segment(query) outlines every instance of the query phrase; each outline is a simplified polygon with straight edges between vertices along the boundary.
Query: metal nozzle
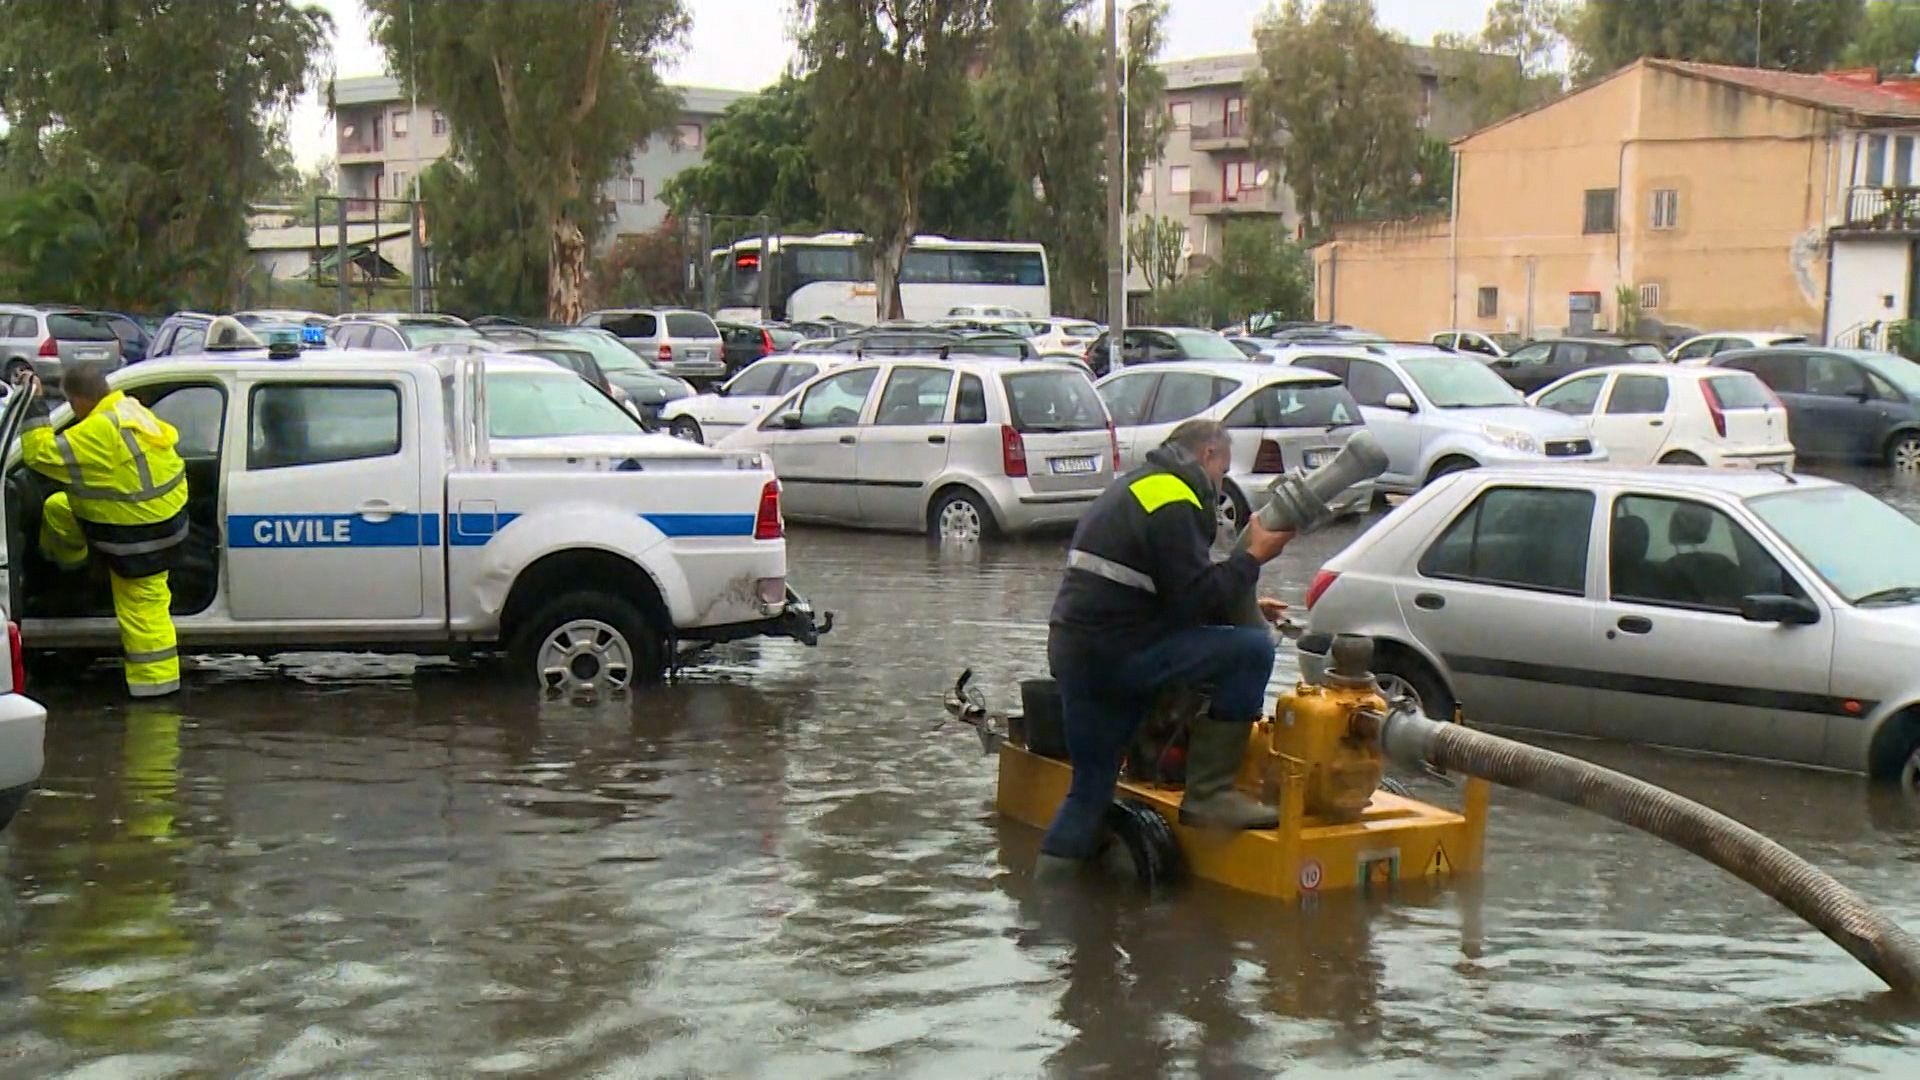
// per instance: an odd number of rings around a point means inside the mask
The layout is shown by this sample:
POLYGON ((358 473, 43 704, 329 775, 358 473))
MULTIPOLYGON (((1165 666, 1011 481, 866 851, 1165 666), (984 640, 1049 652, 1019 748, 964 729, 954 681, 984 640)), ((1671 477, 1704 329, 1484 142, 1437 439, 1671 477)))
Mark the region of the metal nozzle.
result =
POLYGON ((1374 676, 1370 670, 1374 653, 1374 643, 1371 637, 1352 634, 1339 634, 1334 637, 1329 653, 1330 664, 1325 677, 1329 685, 1358 688, 1369 688, 1375 685, 1374 676))

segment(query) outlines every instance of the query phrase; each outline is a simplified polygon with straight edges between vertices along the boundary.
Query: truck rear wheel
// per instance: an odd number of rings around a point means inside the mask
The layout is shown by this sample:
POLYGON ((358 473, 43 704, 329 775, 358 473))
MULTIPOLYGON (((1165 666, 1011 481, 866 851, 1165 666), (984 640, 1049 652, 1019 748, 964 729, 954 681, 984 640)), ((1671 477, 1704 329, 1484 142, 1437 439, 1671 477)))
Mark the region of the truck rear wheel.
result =
POLYGON ((510 653, 516 671, 529 673, 544 692, 569 695, 619 693, 635 685, 657 681, 664 668, 662 637, 636 605, 619 595, 584 591, 565 594, 539 609, 516 633, 510 653))

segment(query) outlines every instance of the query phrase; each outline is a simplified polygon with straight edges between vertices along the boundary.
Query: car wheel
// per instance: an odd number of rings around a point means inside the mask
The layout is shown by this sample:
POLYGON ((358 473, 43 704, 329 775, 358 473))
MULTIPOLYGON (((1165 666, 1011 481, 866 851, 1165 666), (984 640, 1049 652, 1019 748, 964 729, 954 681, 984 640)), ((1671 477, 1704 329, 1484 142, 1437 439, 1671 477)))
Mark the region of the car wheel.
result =
POLYGON ((1905 472, 1920 471, 1920 433, 1905 433, 1896 437, 1890 442, 1887 453, 1888 462, 1893 468, 1905 472))
POLYGON ((663 647, 660 635, 636 606, 617 594, 584 591, 566 594, 552 601, 525 623, 516 637, 511 653, 516 670, 530 674, 545 692, 570 696, 620 693, 637 684, 656 681, 663 672, 663 647))
POLYGON ((1469 458, 1461 457, 1450 457, 1443 460, 1435 465, 1428 475, 1427 479, 1429 483, 1449 475, 1478 468, 1478 463, 1469 458))
POLYGON ((1236 537, 1249 520, 1250 509, 1245 499, 1234 486, 1228 483, 1223 483, 1217 503, 1217 513, 1220 527, 1236 537))
POLYGON ((1439 721, 1450 721, 1457 707, 1456 699, 1443 682, 1422 660, 1395 649, 1376 654, 1374 673, 1382 694, 1391 701, 1401 698, 1410 698, 1421 715, 1439 721))
POLYGON ((4 369, 4 379, 9 388, 18 385, 23 376, 32 371, 31 365, 28 361, 16 358, 7 362, 4 369))
POLYGON ((1697 456, 1691 453, 1683 451, 1676 451, 1659 458, 1659 464, 1663 465, 1684 466, 1702 466, 1706 463, 1697 456))
POLYGON ((994 525, 992 514, 975 494, 965 489, 953 489, 940 498, 930 516, 930 536, 936 541, 965 543, 981 541, 991 535, 994 525))
POLYGON ((704 444, 703 432, 698 422, 690 417, 680 417, 674 419, 670 425, 671 434, 678 438, 698 444, 704 444))
POLYGON ((1920 744, 1916 744, 1911 750, 1901 766, 1896 778, 1899 789, 1909 794, 1920 793, 1920 744))

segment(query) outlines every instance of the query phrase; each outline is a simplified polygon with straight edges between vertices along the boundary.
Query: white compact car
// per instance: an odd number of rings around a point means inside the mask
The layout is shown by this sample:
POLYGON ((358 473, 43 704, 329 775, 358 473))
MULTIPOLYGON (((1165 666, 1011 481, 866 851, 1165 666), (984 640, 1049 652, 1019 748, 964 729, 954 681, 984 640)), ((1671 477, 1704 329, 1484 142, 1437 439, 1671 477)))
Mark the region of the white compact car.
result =
MULTIPOLYGON (((20 632, 17 626, 9 621, 7 628, 9 663, 0 670, 0 829, 4 829, 21 807, 32 788, 39 780, 44 764, 44 743, 47 714, 43 705, 24 694, 24 670, 20 632)), ((4 593, 5 570, 0 570, 0 593, 4 593)))
POLYGON ((1670 351, 1667 358, 1672 362, 1694 365, 1704 364, 1712 357, 1720 353, 1738 350, 1802 344, 1809 342, 1806 335, 1767 331, 1727 331, 1701 335, 1685 340, 1670 351))
POLYGON ((939 539, 969 541, 993 534, 1070 526, 1114 478, 1114 431, 1100 397, 1083 368, 1053 362, 904 356, 862 361, 824 372, 767 410, 764 417, 719 443, 720 450, 764 452, 781 479, 786 513, 795 520, 903 531, 924 531, 939 539))
POLYGON ((668 403, 660 409, 659 419, 676 436, 697 443, 713 445, 760 417, 768 405, 817 374, 855 359, 850 355, 822 353, 799 355, 774 355, 757 360, 714 390, 668 403))
MULTIPOLYGON (((1338 379, 1331 374, 1254 362, 1195 361, 1136 365, 1108 377, 1097 385, 1116 426, 1120 473, 1136 468, 1183 421, 1198 417, 1222 421, 1230 430, 1233 442, 1233 462, 1220 494, 1220 515, 1225 525, 1236 528, 1282 472, 1314 468, 1339 452, 1348 438, 1364 425, 1359 407, 1338 379)), ((1344 491, 1332 506, 1337 514, 1364 512, 1372 501, 1373 487, 1369 481, 1344 491)))
MULTIPOLYGON (((763 636, 816 639, 812 609, 789 589, 779 484, 758 457, 712 450, 644 430, 637 419, 573 373, 546 361, 512 356, 318 350, 287 356, 255 350, 143 362, 114 373, 111 383, 176 427, 186 472, 190 532, 170 577, 181 648, 263 653, 340 649, 452 654, 506 650, 526 681, 560 692, 621 690, 661 675, 679 644, 763 636)), ((32 550, 12 560, 14 613, 32 650, 117 653, 120 637, 105 585, 77 587, 32 550)), ((14 448, 29 394, 17 393, 0 430, 8 454, 5 517, 16 546, 36 533, 47 487, 14 448)), ((64 405, 50 417, 56 429, 73 422, 64 405)))
POLYGON ((1563 378, 1530 396, 1531 404, 1577 419, 1594 439, 1607 447, 1611 461, 1625 465, 1694 465, 1792 468, 1795 450, 1789 438, 1787 410, 1756 375, 1724 368, 1639 364, 1599 368, 1563 378))
POLYGON ((1309 626, 1299 645, 1303 671, 1322 672, 1333 634, 1361 634, 1376 639, 1375 668, 1391 691, 1410 693, 1425 714, 1445 718, 1458 705, 1469 723, 1680 748, 1860 772, 1913 787, 1920 779, 1920 523, 1847 484, 1768 471, 1589 467, 1488 469, 1452 476, 1414 497, 1327 562, 1308 590, 1309 626))
POLYGON ((1607 460, 1607 450, 1571 418, 1527 405, 1523 397, 1482 362, 1430 345, 1363 344, 1354 346, 1304 345, 1290 349, 1278 362, 1331 373, 1344 381, 1389 459, 1388 469, 1374 482, 1378 492, 1410 492, 1443 475, 1487 465, 1607 460))

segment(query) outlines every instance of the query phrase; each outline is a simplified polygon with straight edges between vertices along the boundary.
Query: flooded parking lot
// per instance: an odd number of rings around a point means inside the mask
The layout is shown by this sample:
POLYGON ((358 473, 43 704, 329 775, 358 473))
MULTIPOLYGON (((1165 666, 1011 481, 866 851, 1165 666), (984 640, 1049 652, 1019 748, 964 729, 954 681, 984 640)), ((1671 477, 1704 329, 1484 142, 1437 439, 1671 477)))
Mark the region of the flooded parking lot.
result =
MULTIPOLYGON (((1843 952, 1755 891, 1651 838, 1554 803, 1496 791, 1484 878, 1383 900, 1329 898, 1305 912, 1196 883, 1155 902, 1119 888, 1039 895, 1025 876, 1039 836, 992 813, 993 772, 968 733, 938 723, 940 694, 963 664, 1010 704, 1017 678, 1044 671, 1045 624, 1065 545, 1058 538, 946 553, 910 537, 803 531, 790 544, 795 582, 841 621, 817 651, 782 642, 725 647, 678 684, 590 708, 550 703, 453 664, 347 657, 211 661, 166 708, 129 708, 113 686, 44 691, 52 715, 45 786, 0 841, 0 1075, 90 1077, 416 1075, 795 1077, 1201 1076, 1906 1076, 1920 1072, 1920 1021, 1843 952)), ((1920 929, 1920 808, 1850 777, 1580 743, 1562 747, 1707 802, 1791 846, 1906 924, 1920 929)), ((1365 522, 1309 537, 1266 570, 1265 589, 1298 604, 1314 569, 1365 522)), ((1920 515, 1920 488, 1853 476, 1920 515)), ((1433 781, 1415 781, 1425 797, 1458 797, 1433 781)))

